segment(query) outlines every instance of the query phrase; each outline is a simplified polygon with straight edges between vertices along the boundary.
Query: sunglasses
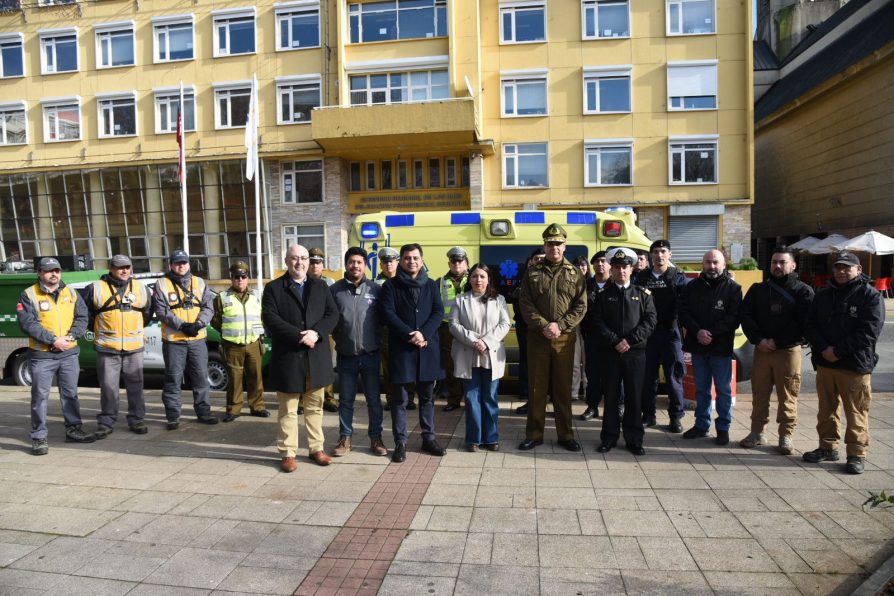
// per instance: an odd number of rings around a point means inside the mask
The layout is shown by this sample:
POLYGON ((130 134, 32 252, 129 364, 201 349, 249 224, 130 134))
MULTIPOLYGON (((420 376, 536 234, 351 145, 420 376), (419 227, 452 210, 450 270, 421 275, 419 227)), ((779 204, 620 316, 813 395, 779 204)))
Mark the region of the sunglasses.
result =
POLYGON ((248 277, 247 275, 243 274, 234 274, 233 276, 232 274, 232 279, 247 279, 248 277))

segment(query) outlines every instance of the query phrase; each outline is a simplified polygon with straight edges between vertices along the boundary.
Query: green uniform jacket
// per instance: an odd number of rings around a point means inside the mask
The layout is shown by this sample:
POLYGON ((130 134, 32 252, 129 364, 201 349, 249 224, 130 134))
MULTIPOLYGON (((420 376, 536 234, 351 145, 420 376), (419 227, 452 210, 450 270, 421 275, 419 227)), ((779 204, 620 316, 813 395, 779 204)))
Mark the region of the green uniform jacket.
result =
POLYGON ((562 333, 569 333, 579 325, 586 312, 586 303, 585 280, 580 271, 565 258, 561 263, 555 264, 544 261, 529 268, 522 282, 519 301, 522 315, 530 330, 540 331, 552 322, 556 322, 562 333))

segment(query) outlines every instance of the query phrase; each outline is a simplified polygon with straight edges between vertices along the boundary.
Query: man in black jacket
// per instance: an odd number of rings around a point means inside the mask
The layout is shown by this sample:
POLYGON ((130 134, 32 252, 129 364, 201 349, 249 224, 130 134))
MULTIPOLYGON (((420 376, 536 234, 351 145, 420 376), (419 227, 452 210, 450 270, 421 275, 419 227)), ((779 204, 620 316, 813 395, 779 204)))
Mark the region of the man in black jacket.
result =
POLYGON ((631 277, 637 256, 631 249, 618 248, 608 252, 612 278, 592 303, 596 312, 587 321, 596 337, 599 373, 602 379, 606 402, 598 452, 605 453, 615 446, 620 435, 622 426, 619 413, 619 399, 623 383, 626 399, 623 423, 623 433, 627 449, 635 455, 644 455, 643 442, 644 432, 639 401, 641 394, 645 365, 645 349, 647 340, 656 326, 657 316, 650 291, 632 284, 631 277))
POLYGON ((846 420, 845 442, 847 455, 846 472, 860 475, 864 470, 864 462, 869 442, 869 410, 871 399, 871 373, 878 361, 875 349, 885 318, 884 304, 880 294, 873 287, 870 279, 863 274, 859 259, 853 253, 842 251, 836 255, 833 281, 817 292, 808 316, 806 334, 811 346, 811 359, 817 374, 816 380, 818 397, 817 431, 819 436, 819 449, 802 454, 806 462, 836 461, 839 457, 837 446, 841 438, 838 409, 842 402, 846 420))
POLYGON ((741 310, 742 327, 747 338, 755 347, 752 369, 752 409, 750 434, 739 442, 742 447, 748 449, 767 443, 763 430, 769 421, 770 397, 775 385, 778 402, 777 418, 779 439, 778 449, 784 456, 793 452, 792 436, 797 422, 797 401, 801 380, 801 351, 807 314, 813 298, 813 289, 798 280, 793 252, 788 247, 780 246, 773 250, 770 266, 770 276, 766 281, 751 286, 744 298, 741 310))
POLYGON ((645 377, 642 396, 642 411, 643 425, 656 426, 656 402, 659 379, 659 366, 663 367, 668 394, 669 431, 673 433, 683 433, 682 420, 684 415, 683 388, 682 384, 685 371, 682 350, 682 341, 677 318, 677 305, 682 289, 690 280, 681 271, 670 265, 672 255, 670 243, 664 239, 654 241, 650 247, 652 267, 639 272, 635 276, 634 283, 650 290, 657 313, 658 320, 655 331, 649 338, 646 348, 645 377))
POLYGON ((695 377, 697 401, 695 416, 695 425, 683 434, 683 439, 693 439, 708 436, 711 424, 712 396, 712 380, 716 394, 716 444, 723 446, 729 443, 729 430, 732 420, 732 401, 731 388, 733 344, 735 331, 739 323, 739 311, 742 300, 741 286, 734 281, 726 270, 725 256, 718 250, 710 250, 703 256, 703 270, 698 279, 685 286, 679 308, 679 317, 686 333, 684 340, 683 349, 691 354, 695 377))

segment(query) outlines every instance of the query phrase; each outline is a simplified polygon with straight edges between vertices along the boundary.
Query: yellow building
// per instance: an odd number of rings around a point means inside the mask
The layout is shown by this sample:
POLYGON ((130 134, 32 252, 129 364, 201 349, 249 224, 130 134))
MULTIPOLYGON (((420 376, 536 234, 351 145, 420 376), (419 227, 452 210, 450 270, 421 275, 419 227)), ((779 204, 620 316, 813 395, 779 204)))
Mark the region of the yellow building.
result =
POLYGON ((751 4, 730 0, 407 0, 174 3, 161 0, 77 2, 5 0, 0 27, 0 260, 29 259, 38 254, 89 255, 101 266, 111 253, 129 253, 139 269, 159 269, 170 251, 182 245, 183 220, 177 171, 176 120, 183 83, 189 241, 194 267, 219 277, 229 260, 254 255, 254 185, 244 179, 244 126, 253 74, 259 80, 264 244, 260 252, 276 268, 284 246, 293 241, 326 248, 332 269, 340 263, 351 215, 370 210, 474 209, 484 207, 633 207, 649 235, 670 237, 679 258, 721 245, 735 254, 748 245, 752 195, 751 4))

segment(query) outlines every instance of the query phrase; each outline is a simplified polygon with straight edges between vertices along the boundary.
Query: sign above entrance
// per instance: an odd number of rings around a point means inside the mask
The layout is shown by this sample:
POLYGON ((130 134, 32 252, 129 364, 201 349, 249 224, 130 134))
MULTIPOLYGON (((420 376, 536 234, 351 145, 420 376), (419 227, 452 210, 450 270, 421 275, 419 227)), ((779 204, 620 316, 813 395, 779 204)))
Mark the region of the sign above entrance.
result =
POLYGON ((374 193, 364 192, 348 193, 348 204, 347 209, 350 214, 355 214, 382 211, 410 211, 414 212, 440 210, 470 210, 470 195, 467 189, 449 188, 451 189, 421 189, 417 191, 409 191, 397 193, 374 193))

